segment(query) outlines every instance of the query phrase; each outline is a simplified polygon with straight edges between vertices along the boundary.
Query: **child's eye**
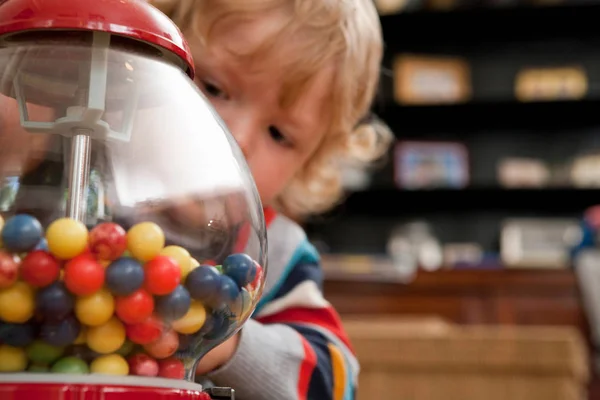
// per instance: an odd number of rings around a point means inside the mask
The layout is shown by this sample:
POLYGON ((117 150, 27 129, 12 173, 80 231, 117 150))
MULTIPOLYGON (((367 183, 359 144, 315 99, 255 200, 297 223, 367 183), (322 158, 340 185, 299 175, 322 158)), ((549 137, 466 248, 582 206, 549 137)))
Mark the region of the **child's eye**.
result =
POLYGON ((274 141, 287 147, 291 147, 291 144, 279 129, 274 126, 269 126, 268 130, 271 137, 274 141))
POLYGON ((219 98, 227 98, 227 94, 216 85, 215 84, 205 80, 200 80, 198 83, 201 89, 209 96, 219 98))

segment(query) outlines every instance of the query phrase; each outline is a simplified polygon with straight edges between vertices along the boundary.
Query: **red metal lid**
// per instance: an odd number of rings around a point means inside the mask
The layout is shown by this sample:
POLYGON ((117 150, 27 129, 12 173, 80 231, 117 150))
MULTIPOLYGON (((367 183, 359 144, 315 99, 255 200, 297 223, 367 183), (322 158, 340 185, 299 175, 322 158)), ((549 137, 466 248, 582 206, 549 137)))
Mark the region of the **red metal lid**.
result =
POLYGON ((100 31, 131 38, 157 46, 178 56, 186 65, 186 72, 192 79, 194 75, 194 64, 189 47, 182 34, 175 24, 165 15, 144 0, 0 0, 0 36, 12 33, 36 30, 81 30, 100 31))
POLYGON ((201 391, 182 389, 173 389, 158 387, 137 387, 121 385, 46 383, 2 383, 0 385, 0 398, 4 400, 125 400, 211 400, 209 395, 201 391))

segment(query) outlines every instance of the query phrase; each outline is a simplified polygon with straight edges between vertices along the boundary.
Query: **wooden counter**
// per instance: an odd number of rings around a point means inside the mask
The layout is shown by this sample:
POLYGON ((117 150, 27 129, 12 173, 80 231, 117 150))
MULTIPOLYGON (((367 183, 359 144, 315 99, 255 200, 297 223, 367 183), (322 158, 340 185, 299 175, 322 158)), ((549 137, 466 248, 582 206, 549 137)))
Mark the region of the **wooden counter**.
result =
MULTIPOLYGON (((348 275, 327 273, 324 288, 326 298, 334 305, 342 317, 359 314, 404 315, 427 316, 435 315, 460 324, 499 324, 576 326, 589 341, 589 330, 580 299, 576 278, 572 270, 561 271, 511 270, 493 270, 445 270, 434 272, 421 272, 414 281, 407 285, 391 280, 385 281, 368 279, 359 275, 348 275)), ((590 400, 600 399, 600 379, 595 375, 590 386, 590 400)))
POLYGON ((326 297, 342 315, 371 313, 384 314, 425 315, 436 315, 461 324, 480 324, 567 325, 576 326, 587 332, 585 317, 580 302, 576 279, 572 271, 468 270, 444 270, 435 272, 421 272, 413 282, 407 285, 397 282, 368 281, 357 276, 351 277, 328 274, 324 288, 326 297))

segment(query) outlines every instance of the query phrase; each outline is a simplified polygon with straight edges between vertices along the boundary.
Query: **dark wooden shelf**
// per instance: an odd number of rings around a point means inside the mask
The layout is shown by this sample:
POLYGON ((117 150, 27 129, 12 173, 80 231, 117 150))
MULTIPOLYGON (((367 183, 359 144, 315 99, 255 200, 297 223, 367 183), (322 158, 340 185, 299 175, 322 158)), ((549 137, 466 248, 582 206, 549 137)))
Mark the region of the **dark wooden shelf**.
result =
POLYGON ((386 104, 375 109, 375 112, 389 124, 399 138, 403 137, 437 133, 483 134, 487 131, 496 130, 524 130, 535 131, 545 135, 549 133, 586 128, 600 125, 597 116, 597 111, 600 107, 600 100, 564 101, 525 103, 509 100, 501 102, 491 102, 485 101, 451 105, 413 106, 400 106, 388 100, 386 104))
POLYGON ((600 38, 600 33, 596 28, 597 21, 600 16, 600 3, 569 2, 560 5, 543 7, 523 6, 495 8, 478 6, 447 11, 414 11, 382 16, 383 31, 389 48, 401 47, 406 49, 422 47, 448 49, 460 44, 462 48, 469 47, 476 48, 493 44, 534 40, 547 40, 551 38, 581 39, 583 41, 592 41, 600 38))
POLYGON ((512 189, 490 188, 448 189, 417 190, 413 191, 392 189, 374 189, 352 193, 346 200, 334 213, 339 214, 390 216, 395 215, 410 215, 416 213, 447 213, 462 212, 469 213, 479 211, 499 211, 517 214, 522 213, 545 214, 571 214, 578 215, 586 208, 593 205, 600 204, 600 189, 571 189, 567 188, 545 189, 512 189))

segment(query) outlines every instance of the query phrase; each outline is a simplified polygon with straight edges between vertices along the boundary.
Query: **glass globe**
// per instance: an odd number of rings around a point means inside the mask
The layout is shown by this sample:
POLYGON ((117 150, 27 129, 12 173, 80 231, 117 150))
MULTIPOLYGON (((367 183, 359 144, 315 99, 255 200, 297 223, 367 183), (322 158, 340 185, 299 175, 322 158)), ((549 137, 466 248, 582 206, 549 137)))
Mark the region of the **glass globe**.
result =
POLYGON ((266 237, 262 207, 253 181, 238 146, 204 97, 174 60, 165 59, 151 46, 93 32, 50 32, 16 34, 0 46, 0 373, 50 373, 128 375, 193 380, 197 362, 209 351, 236 333, 253 312, 262 291, 265 273, 266 237))

